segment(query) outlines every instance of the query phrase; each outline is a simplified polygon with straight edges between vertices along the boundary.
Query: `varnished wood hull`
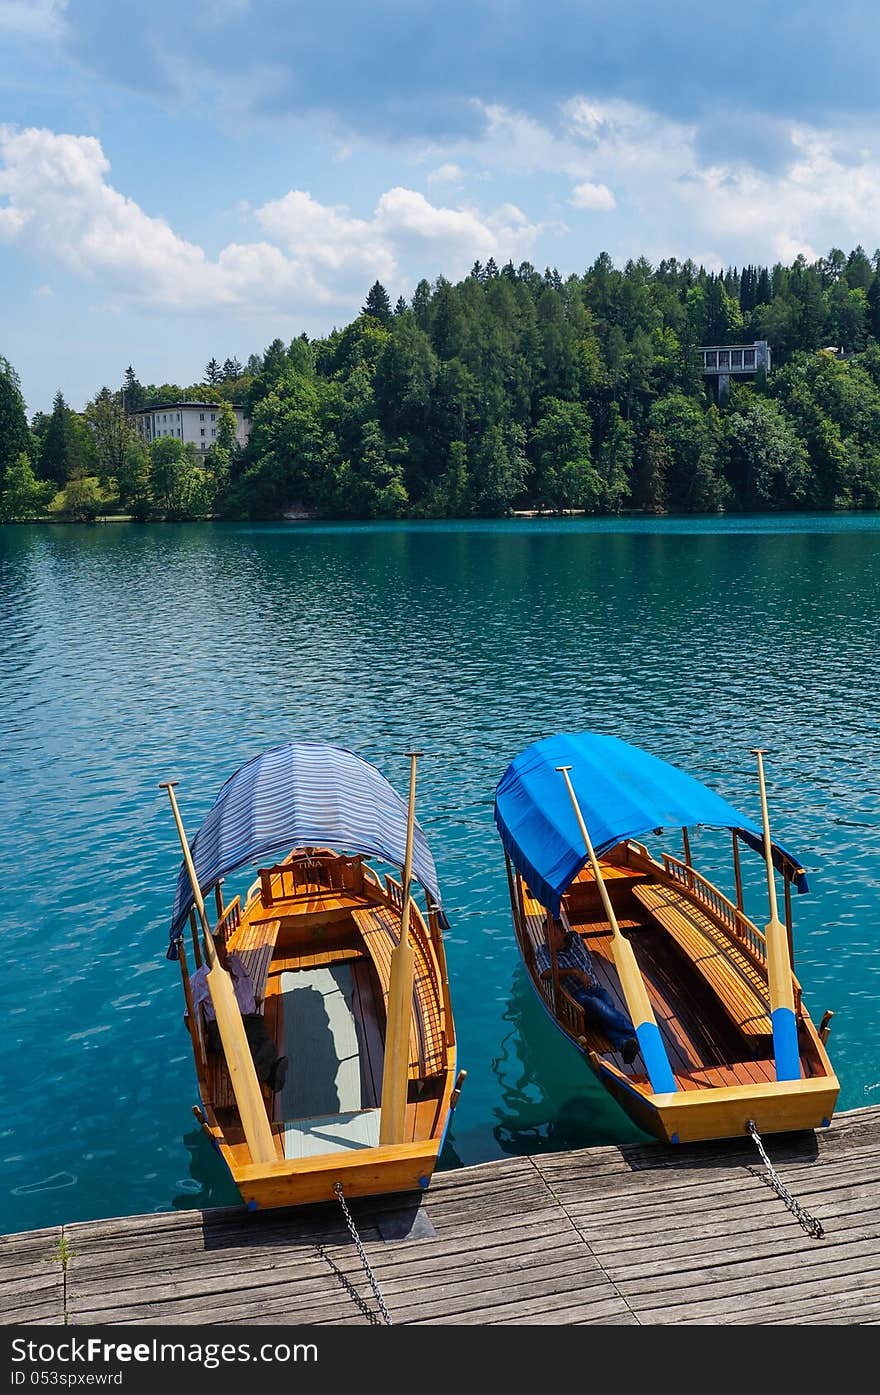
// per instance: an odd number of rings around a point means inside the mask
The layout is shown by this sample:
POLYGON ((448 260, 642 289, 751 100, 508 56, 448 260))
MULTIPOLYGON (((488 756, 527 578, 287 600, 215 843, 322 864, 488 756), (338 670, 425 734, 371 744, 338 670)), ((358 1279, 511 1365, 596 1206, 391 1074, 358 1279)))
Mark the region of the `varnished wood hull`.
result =
MULTIPOLYGON (((222 1060, 208 1054, 200 1037, 192 1038, 203 1106, 196 1111, 203 1129, 223 1158, 248 1209, 298 1206, 333 1200, 340 1184, 346 1198, 424 1190, 429 1185, 454 1109, 457 1064, 455 1039, 439 916, 423 914, 414 903, 409 935, 415 949, 416 973, 411 1024, 411 1054, 404 1142, 340 1147, 324 1153, 311 1137, 308 1156, 285 1156, 291 1127, 304 1122, 317 1139, 324 1139, 323 1110, 315 1121, 280 1117, 282 1096, 264 1092, 276 1154, 275 1162, 254 1164, 245 1142, 222 1060)), ((343 966, 357 974, 357 1031, 361 1085, 367 1095, 354 1112, 372 1116, 373 1136, 378 1138, 385 1020, 391 952, 399 937, 401 896, 398 884, 388 877, 383 885, 361 861, 320 852, 314 884, 299 867, 302 856, 294 853, 253 885, 244 908, 228 907, 221 918, 230 951, 244 957, 251 977, 265 975, 265 1017, 269 1030, 281 1038, 283 1014, 282 977, 298 977, 298 971, 343 966)), ((318 1061, 291 1060, 289 1070, 318 1070, 318 1061)))
POLYGON ((599 1079, 636 1125, 663 1143, 682 1144, 745 1136, 748 1132, 747 1123, 752 1120, 760 1133, 767 1134, 817 1129, 830 1125, 839 1091, 839 1084, 835 1076, 818 1080, 721 1087, 663 1096, 645 1095, 635 1090, 606 1066, 590 1060, 589 1064, 599 1079))
MULTIPOLYGON (((795 980, 802 1079, 776 1081, 761 933, 707 882, 671 858, 658 865, 639 844, 629 844, 613 850, 603 868, 616 913, 635 954, 670 1063, 676 1090, 654 1094, 640 1058, 629 1065, 586 1025, 581 1007, 565 992, 564 979, 537 972, 535 954, 542 936, 543 909, 508 865, 515 932, 529 978, 546 1011, 586 1061, 597 1078, 638 1127, 663 1142, 677 1144, 744 1136, 751 1120, 761 1133, 800 1131, 829 1125, 840 1088, 821 1039, 802 1000, 795 980)), ((589 870, 578 877, 563 900, 563 917, 589 947, 597 980, 620 1010, 625 1008, 616 974, 610 929, 603 916, 589 870)))

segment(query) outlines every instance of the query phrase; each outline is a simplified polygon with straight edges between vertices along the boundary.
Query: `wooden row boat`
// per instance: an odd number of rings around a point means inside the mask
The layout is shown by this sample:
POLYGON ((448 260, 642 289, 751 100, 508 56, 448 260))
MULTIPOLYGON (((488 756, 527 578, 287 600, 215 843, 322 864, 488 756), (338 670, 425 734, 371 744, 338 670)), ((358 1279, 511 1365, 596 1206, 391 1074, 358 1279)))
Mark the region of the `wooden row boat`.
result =
MULTIPOLYGON (((429 1184, 462 1082, 456 1075, 456 1041, 443 942, 444 919, 433 859, 414 815, 415 761, 413 757, 409 809, 376 770, 352 753, 323 743, 297 742, 266 752, 240 769, 224 786, 189 848, 179 874, 168 957, 179 960, 201 1105, 194 1110, 249 1208, 288 1206, 346 1197, 424 1189, 429 1184), (216 957, 218 944, 236 956, 247 973, 269 1038, 288 1061, 287 1078, 279 1092, 259 1082, 228 973, 216 957), (203 1007, 193 1005, 193 975, 201 972, 209 986, 222 1041, 211 1040, 203 1007), (257 865, 258 873, 248 891, 224 901, 223 881, 242 868, 257 865), (369 861, 375 858, 403 870, 402 881, 388 873, 381 879, 369 861), (410 895, 410 870, 425 892, 424 911, 410 895), (216 923, 209 925, 203 899, 214 891, 216 923), (188 961, 186 926, 191 934, 192 966, 188 961)), ((182 832, 173 786, 168 791, 182 832)))
POLYGON ((496 790, 495 817, 504 846, 516 939, 531 982, 548 1014, 635 1123, 664 1142, 679 1143, 739 1136, 754 1128, 769 1133, 828 1126, 840 1088, 825 1048, 830 1013, 815 1027, 794 974, 791 926, 791 886, 806 890, 805 874, 795 858, 770 838, 760 754, 763 829, 682 771, 619 740, 589 732, 551 737, 530 747, 512 762, 496 790), (559 924, 590 952, 593 978, 633 1025, 639 1052, 629 1063, 596 1026, 595 1014, 570 974, 560 973, 554 948, 559 924), (732 831, 736 899, 730 900, 692 866, 688 829, 702 824, 732 831), (744 912, 739 855, 742 844, 765 852, 772 913, 764 933, 744 912), (684 856, 653 856, 639 838, 671 828, 683 829, 684 856), (778 919, 775 883, 777 871, 783 875, 786 925, 778 919))

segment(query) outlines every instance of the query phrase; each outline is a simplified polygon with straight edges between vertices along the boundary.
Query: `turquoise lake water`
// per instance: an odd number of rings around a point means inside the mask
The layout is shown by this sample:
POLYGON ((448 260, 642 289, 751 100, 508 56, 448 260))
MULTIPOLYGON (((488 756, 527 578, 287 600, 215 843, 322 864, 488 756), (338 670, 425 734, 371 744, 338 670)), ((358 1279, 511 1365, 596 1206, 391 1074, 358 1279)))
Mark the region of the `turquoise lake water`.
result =
MULTIPOLYGON (((492 819, 493 790, 511 757, 541 735, 590 728, 622 736, 682 766, 758 818, 752 746, 765 746, 773 830, 808 867, 812 893, 794 901, 797 967, 813 1017, 836 1010, 829 1048, 842 1083, 841 1108, 880 1102, 880 696, 880 517, 804 517, 337 526, 0 527, 0 864, 4 893, 0 990, 0 1231, 86 1218, 234 1202, 235 1193, 189 1112, 197 1097, 176 966, 163 957, 180 851, 160 779, 176 778, 185 823, 194 832, 227 775, 260 749, 300 736, 352 746, 405 791, 408 745, 422 746, 418 811, 435 855, 450 922, 448 953, 462 1064, 469 1072, 442 1165, 633 1138, 637 1133, 546 1019, 519 966, 510 923, 503 859, 492 819)), ((692 844, 696 863, 731 889, 727 835, 705 833, 692 844)), ((761 924, 768 916, 760 861, 747 854, 747 905, 761 924)))

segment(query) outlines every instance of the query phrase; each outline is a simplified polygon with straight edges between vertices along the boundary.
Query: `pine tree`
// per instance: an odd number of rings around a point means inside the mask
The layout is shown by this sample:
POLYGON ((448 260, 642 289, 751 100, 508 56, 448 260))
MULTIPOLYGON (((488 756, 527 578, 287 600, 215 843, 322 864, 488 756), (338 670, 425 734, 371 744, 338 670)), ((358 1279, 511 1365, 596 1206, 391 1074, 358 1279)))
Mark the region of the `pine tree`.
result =
POLYGON ((223 371, 219 363, 214 356, 205 367, 205 382, 209 385, 215 385, 222 381, 223 375, 223 371))
POLYGON ((63 486, 79 472, 82 462, 74 421, 74 414, 67 405, 60 389, 53 400, 53 408, 42 444, 39 472, 41 478, 53 480, 58 486, 63 486))
POLYGON ((362 314, 371 316, 387 327, 393 321, 390 299, 384 286, 377 280, 370 289, 362 309, 362 314))
POLYGON ((129 416, 143 408, 146 404, 146 393, 144 387, 139 381, 132 366, 130 364, 125 372, 123 386, 123 406, 125 413, 129 416))
POLYGON ((2 489, 6 472, 29 447, 30 435, 18 375, 6 359, 0 355, 0 489, 2 489))

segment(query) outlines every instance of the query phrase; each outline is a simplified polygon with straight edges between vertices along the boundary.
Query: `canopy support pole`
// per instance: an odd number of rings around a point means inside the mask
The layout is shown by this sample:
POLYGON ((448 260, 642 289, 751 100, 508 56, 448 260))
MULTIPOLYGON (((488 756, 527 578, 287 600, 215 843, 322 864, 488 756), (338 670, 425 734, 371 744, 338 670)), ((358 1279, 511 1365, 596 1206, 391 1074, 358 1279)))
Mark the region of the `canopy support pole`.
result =
POLYGON ((692 867, 691 852, 689 836, 687 828, 683 826, 682 833, 683 843, 685 862, 688 867, 692 867))
POLYGON ((794 963, 793 930, 791 892, 791 881, 786 869, 784 873, 784 898, 785 920, 787 934, 789 957, 793 969, 794 963))
POLYGON ((193 908, 189 914, 189 919, 193 944, 194 960, 196 969, 201 968, 203 962, 200 945, 196 919, 195 911, 193 908))
POLYGON ((380 1145, 405 1142, 406 1105, 408 1092, 410 1028, 413 1010, 414 956, 409 931, 411 911, 411 893, 417 759, 422 752, 410 752, 410 780, 404 868, 402 877, 403 893, 399 942, 392 952, 388 999, 380 1122, 380 1145))
POLYGON ((776 1076, 777 1081, 800 1080, 801 1074, 792 974, 792 966, 786 929, 779 920, 763 761, 763 749, 758 749, 752 752, 757 756, 759 786, 762 810, 765 861, 767 872, 770 919, 765 927, 768 979, 776 1076))
POLYGON ((612 933, 612 946, 615 963, 629 1014, 633 1023, 653 1094, 674 1093, 677 1087, 652 1006, 631 945, 622 935, 576 795, 569 773, 571 766, 561 766, 556 768, 563 775, 581 832, 612 933))
POLYGON ((744 905, 739 850, 739 842, 737 834, 734 830, 732 833, 734 870, 736 889, 736 902, 738 910, 744 914, 744 905))

